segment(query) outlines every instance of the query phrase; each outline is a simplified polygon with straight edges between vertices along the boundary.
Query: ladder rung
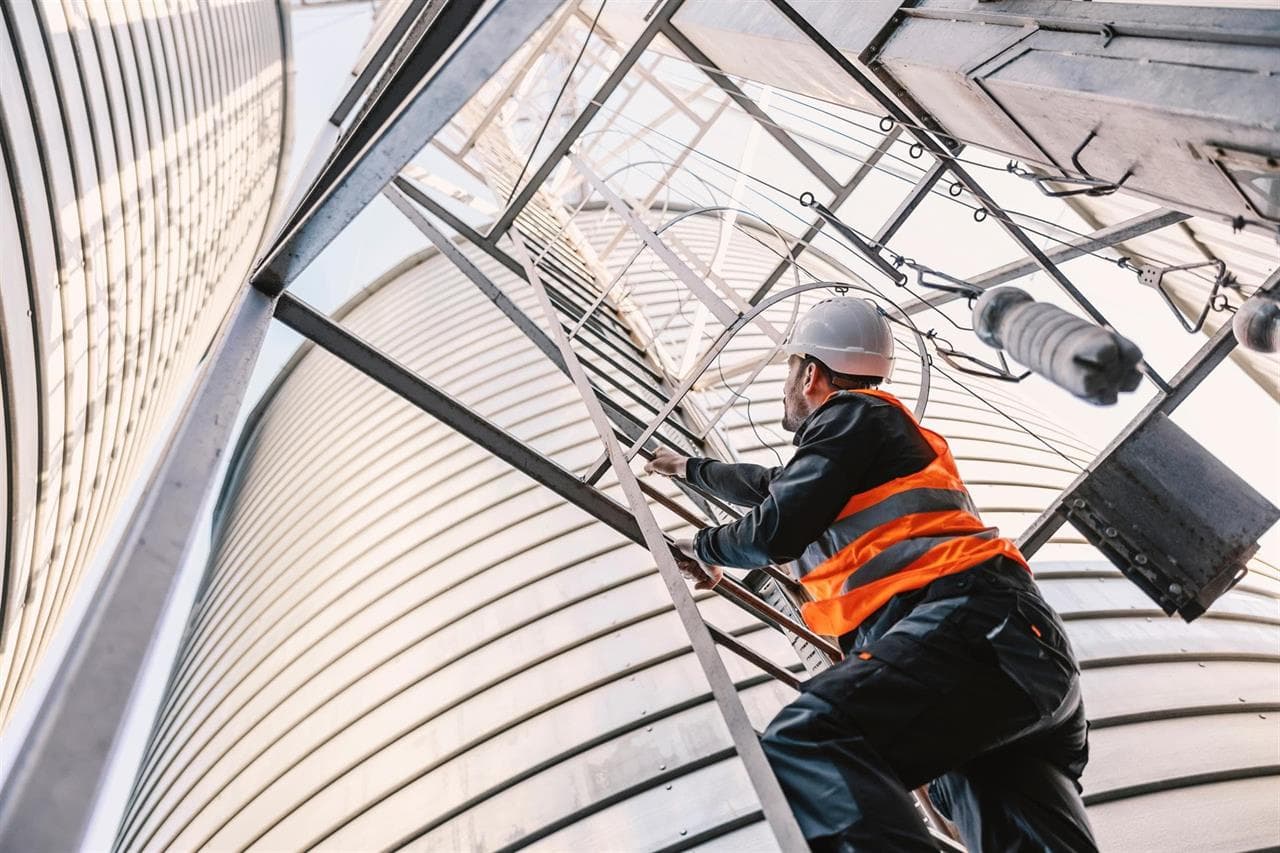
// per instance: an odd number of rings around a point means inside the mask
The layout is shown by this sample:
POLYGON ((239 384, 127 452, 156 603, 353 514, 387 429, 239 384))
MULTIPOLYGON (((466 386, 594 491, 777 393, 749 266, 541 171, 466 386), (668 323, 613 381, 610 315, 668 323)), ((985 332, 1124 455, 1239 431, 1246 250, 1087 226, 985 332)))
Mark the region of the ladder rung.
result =
POLYGON ((718 594, 776 627, 800 637, 820 650, 833 661, 840 661, 843 656, 841 651, 827 639, 815 633, 807 627, 783 615, 731 577, 726 576, 712 589, 718 594))
POLYGON ((707 628, 716 642, 748 662, 753 664, 780 681, 798 690, 802 682, 793 673, 746 646, 713 625, 707 622, 707 628))
POLYGON ((647 483, 640 481, 640 488, 646 495, 682 519, 697 527, 704 527, 705 523, 690 510, 682 506, 647 483))

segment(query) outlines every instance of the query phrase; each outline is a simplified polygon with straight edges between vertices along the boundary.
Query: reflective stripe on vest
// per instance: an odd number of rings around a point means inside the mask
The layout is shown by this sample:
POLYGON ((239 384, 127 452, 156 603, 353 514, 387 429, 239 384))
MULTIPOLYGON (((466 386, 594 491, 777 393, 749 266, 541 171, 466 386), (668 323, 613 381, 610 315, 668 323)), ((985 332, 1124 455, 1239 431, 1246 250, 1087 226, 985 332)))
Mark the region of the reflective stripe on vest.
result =
POLYGON ((886 400, 908 415, 936 455, 924 469, 852 496, 822 536, 809 546, 798 561, 802 582, 815 600, 804 605, 803 614, 810 628, 835 637, 849 632, 896 594, 921 588, 940 576, 964 570, 1000 554, 1026 564, 1014 544, 983 524, 958 473, 944 438, 918 425, 911 414, 895 397, 883 392, 868 390, 842 393, 864 393, 886 400))

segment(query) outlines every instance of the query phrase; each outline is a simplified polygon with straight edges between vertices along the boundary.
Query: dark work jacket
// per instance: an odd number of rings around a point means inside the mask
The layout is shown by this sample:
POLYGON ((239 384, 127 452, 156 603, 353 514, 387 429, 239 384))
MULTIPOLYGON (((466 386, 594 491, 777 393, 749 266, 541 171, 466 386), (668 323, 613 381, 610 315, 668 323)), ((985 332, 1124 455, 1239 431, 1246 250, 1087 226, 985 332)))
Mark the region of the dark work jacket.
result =
MULTIPOLYGON (((771 468, 750 464, 731 464, 703 458, 690 459, 686 476, 690 483, 736 505, 752 509, 734 523, 700 530, 694 540, 698 558, 710 564, 748 569, 795 560, 829 528, 851 496, 924 469, 934 458, 934 452, 906 414, 889 402, 868 394, 837 394, 804 419, 794 437, 795 455, 785 466, 771 468)), ((880 610, 904 616, 903 603, 892 601, 880 610)), ((885 619, 868 619, 886 630, 885 619)), ((918 595, 907 594, 901 597, 916 600, 918 595)))

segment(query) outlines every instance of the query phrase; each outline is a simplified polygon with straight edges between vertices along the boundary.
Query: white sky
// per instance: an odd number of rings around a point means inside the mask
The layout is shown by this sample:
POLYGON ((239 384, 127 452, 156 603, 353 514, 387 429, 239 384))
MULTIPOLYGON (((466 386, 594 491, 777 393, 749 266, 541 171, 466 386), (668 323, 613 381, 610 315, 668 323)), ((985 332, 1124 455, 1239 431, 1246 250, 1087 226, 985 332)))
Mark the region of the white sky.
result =
MULTIPOLYGON (((1232 363, 1221 368, 1177 411, 1174 420, 1275 503, 1280 503, 1280 408, 1232 363)), ((353 5, 292 13, 294 63, 294 141, 288 168, 295 177, 328 113, 351 79, 350 72, 373 17, 369 5, 353 5)), ((405 256, 426 246, 423 238, 380 196, 300 277, 291 290, 323 311, 330 311, 405 256)), ((153 658, 142 684, 140 697, 86 843, 86 850, 108 848, 168 672, 168 659, 176 645, 208 553, 208 518, 187 565, 153 658)), ((1143 345, 1151 359, 1167 378, 1204 339, 1181 334, 1162 306, 1145 301, 1134 311, 1132 278, 1110 265, 1077 263, 1070 274, 1089 276, 1076 282, 1110 315, 1124 318, 1119 325, 1143 345)), ((1065 397, 1065 393, 1039 380, 1024 385, 1032 400, 1044 400, 1049 409, 1081 411, 1072 427, 1099 447, 1140 409, 1150 395, 1150 384, 1110 408, 1098 409, 1065 397)), ((241 421, 299 343, 298 336, 276 323, 270 332, 241 413, 241 421)), ((942 228, 930 230, 937 238, 930 263, 943 269, 948 258, 960 265, 976 251, 969 235, 950 235, 942 228)), ((1265 537, 1261 557, 1280 563, 1280 531, 1277 527, 1265 537)), ((995 256, 977 263, 964 263, 962 272, 995 265, 1007 258, 995 256)), ((1037 297, 1047 298, 1043 276, 1030 282, 1037 297)))

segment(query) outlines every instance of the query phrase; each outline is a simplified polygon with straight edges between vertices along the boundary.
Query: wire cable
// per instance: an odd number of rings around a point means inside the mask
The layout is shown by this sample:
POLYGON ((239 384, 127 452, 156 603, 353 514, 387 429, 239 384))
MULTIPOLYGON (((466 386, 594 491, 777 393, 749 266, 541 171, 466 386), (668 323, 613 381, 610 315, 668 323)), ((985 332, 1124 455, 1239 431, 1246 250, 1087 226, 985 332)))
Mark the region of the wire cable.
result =
MULTIPOLYGON (((944 132, 888 117, 881 118, 878 128, 873 128, 859 123, 851 118, 821 107, 816 103, 809 103, 783 92, 778 92, 779 97, 869 132, 887 133, 895 125, 938 135, 960 143, 982 149, 981 145, 944 132)), ((907 177, 822 140, 764 118, 752 117, 761 123, 807 140, 870 168, 898 179, 915 183, 916 179, 907 177)), ((1092 235, 1083 233, 1027 212, 1005 207, 1001 207, 1003 211, 1009 215, 1011 223, 1025 232, 1048 239, 1065 246, 1071 246, 1072 242, 1013 221, 1011 217, 1016 216, 1038 222, 1082 240, 1093 239, 1092 235)), ((931 152, 929 156, 1003 173, 1009 173, 1008 167, 1002 167, 952 155, 938 155, 931 152)), ((966 204, 957 198, 959 192, 949 192, 945 195, 937 190, 931 190, 929 194, 936 195, 968 209, 976 217, 980 211, 984 217, 989 213, 984 207, 966 204)), ((1079 250, 1079 246, 1072 246, 1081 252, 1109 263, 1117 263, 1123 266, 1124 257, 1111 258, 1097 250, 1079 250)), ((1173 266, 1173 262, 1140 252, 1131 250, 1130 255, 1164 266, 1173 266)), ((926 169, 889 152, 885 152, 880 157, 895 160, 924 173, 926 169)), ((873 147, 870 143, 828 127, 824 129, 864 146, 873 147)), ((1186 276, 1199 279, 1205 283, 1212 285, 1213 281, 1203 274, 1187 271, 1186 276)), ((708 71, 714 70, 686 58, 686 64, 708 71)), ((800 114, 775 107, 775 109, 806 121, 800 114)), ((923 154, 923 148, 917 143, 909 147, 909 151, 918 150, 923 154)), ((660 135, 665 135, 650 126, 635 122, 660 135)), ((740 77, 736 80, 740 85, 752 82, 740 77)), ((726 73, 719 69, 713 69, 718 73, 726 73)), ((960 186, 953 183, 952 190, 960 186)), ((722 164, 729 168, 734 168, 728 164, 722 164)), ((726 74, 730 79, 735 76, 726 74)), ((671 140, 681 145, 678 140, 671 140)), ((686 79, 684 83, 691 85, 686 79)))
MULTIPOLYGON (((1011 423, 1018 429, 1080 471, 1084 471, 1083 467, 1073 459, 1069 457, 1054 445, 1017 419, 976 392, 941 367, 932 359, 928 359, 924 369, 935 370, 993 412, 1011 423)), ((902 313, 910 327, 923 338, 932 340, 931 334, 921 332, 919 328, 904 310, 878 288, 860 277, 855 275, 872 291, 902 313)), ((769 446, 760 435, 753 420, 750 416, 750 401, 747 397, 746 415, 754 433, 762 445, 769 446)), ((732 394, 739 397, 743 396, 727 382, 718 356, 717 366, 723 381, 732 394)), ((796 267, 816 281, 820 280, 817 275, 797 261, 796 267)), ((711 186, 724 191, 712 182, 707 183, 711 186)), ((920 354, 908 346, 907 349, 918 355, 920 354)), ((700 153, 695 149, 689 149, 695 153, 700 153)))
MULTIPOLYGON (((777 185, 742 170, 725 161, 692 147, 653 127, 616 111, 610 110, 620 117, 643 128, 677 146, 734 173, 739 174, 790 199, 792 195, 777 185)), ((1092 235, 1084 234, 1037 216, 1013 209, 1001 208, 1011 222, 1024 231, 1065 246, 1075 246, 1070 241, 1014 221, 1012 217, 1016 216, 1039 222, 1083 240, 1092 239, 1092 235)), ((940 308, 904 284, 904 288, 921 304, 936 312, 955 328, 968 331, 969 327, 959 324, 940 308)), ((930 190, 931 194, 971 211, 976 220, 980 211, 984 216, 987 212, 985 207, 967 204, 950 192, 930 190)), ((753 187, 748 187, 752 192, 808 227, 809 223, 786 207, 753 187)), ((1110 263, 1124 265, 1124 255, 1117 259, 1108 257, 1095 250, 1086 250, 1080 252, 1110 263)), ((819 232, 818 236, 831 241, 847 251, 847 247, 828 232, 819 232)), ((876 164, 868 164, 871 168, 880 170, 900 179, 908 180, 892 171, 882 169, 876 164)), ((1130 252, 1134 256, 1160 262, 1150 256, 1137 252, 1130 252)), ((1209 281, 1203 276, 1193 272, 1188 274, 1209 281)), ((876 243, 894 255, 892 248, 876 243)))
POLYGON ((600 17, 609 0, 602 0, 576 58, 564 80, 550 108, 532 147, 504 205, 509 205, 518 190, 523 179, 533 159, 566 90, 580 64, 587 47, 596 29, 600 17))
MULTIPOLYGON (((921 357, 922 369, 936 371, 992 412, 1011 423, 1016 428, 1078 470, 1084 472, 1084 468, 1052 443, 939 366, 933 359, 921 357)), ((780 465, 784 464, 776 448, 764 439, 751 413, 751 399, 733 387, 724 374, 721 354, 716 357, 716 366, 722 382, 731 395, 745 401, 745 418, 757 440, 774 454, 780 465)), ((933 340, 933 333, 923 333, 901 306, 889 298, 878 288, 863 279, 863 283, 902 314, 906 321, 893 320, 901 325, 907 325, 918 335, 927 340, 933 340)), ((820 278, 796 260, 796 267, 817 282, 820 278)), ((684 302, 679 302, 676 311, 687 318, 684 302)), ((919 357, 920 353, 904 343, 908 350, 919 357)), ((711 181, 703 185, 708 185, 722 190, 711 181)), ((762 241, 757 241, 771 250, 770 246, 762 241)), ((675 191, 685 196, 681 190, 675 191)))
MULTIPOLYGON (((1002 211, 1009 215, 1011 222, 1025 232, 1047 239, 1064 246, 1072 246, 1071 238, 1086 240, 1093 239, 1092 235, 1083 233, 1027 212, 1001 206, 1002 211), (1014 216, 1038 222, 1069 235, 1067 240, 1011 220, 1014 216)), ((763 124, 804 139, 860 164, 899 180, 915 184, 918 179, 906 176, 825 141, 763 118, 752 117, 763 124)), ((652 127, 598 102, 592 103, 721 165, 736 171, 735 167, 688 146, 652 127)), ((976 217, 980 211, 984 216, 990 213, 985 207, 966 203, 950 192, 933 189, 929 193, 969 210, 976 217)), ((1007 174, 1007 168, 951 155, 937 155, 931 152, 929 156, 1007 174)), ((922 174, 928 170, 891 152, 885 152, 881 157, 897 161, 917 170, 922 174)), ((1174 265, 1170 261, 1132 250, 1131 255, 1165 266, 1174 265)), ((790 198, 792 193, 753 175, 746 176, 790 198)), ((1110 263, 1117 263, 1118 259, 1109 257, 1096 250, 1079 250, 1083 253, 1110 263)), ((871 129, 838 115, 818 109, 824 114, 845 121, 863 129, 871 129)), ((1201 274, 1192 272, 1187 274, 1212 285, 1212 280, 1201 274)), ((870 144, 828 128, 832 132, 863 145, 870 144)), ((928 131, 912 124, 894 120, 894 124, 928 131)))
MULTIPOLYGON (((729 382, 723 371, 722 358, 724 354, 722 350, 715 360, 721 380, 732 396, 745 401, 745 417, 753 433, 762 446, 770 450, 774 455, 778 462, 779 467, 783 467, 784 463, 776 447, 765 440, 761 435, 751 414, 751 398, 743 394, 735 388, 729 382)), ((776 436, 780 442, 782 436, 776 436)))

